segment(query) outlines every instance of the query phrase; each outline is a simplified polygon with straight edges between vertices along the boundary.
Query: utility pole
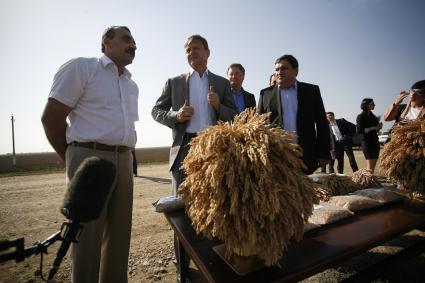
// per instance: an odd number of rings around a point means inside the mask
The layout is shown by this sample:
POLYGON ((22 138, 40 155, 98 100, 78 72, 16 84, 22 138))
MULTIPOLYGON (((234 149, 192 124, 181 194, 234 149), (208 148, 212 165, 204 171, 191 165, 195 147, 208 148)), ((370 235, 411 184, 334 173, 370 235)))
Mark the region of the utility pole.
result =
POLYGON ((15 122, 14 117, 12 113, 11 117, 12 129, 12 136, 13 152, 13 166, 16 166, 16 160, 15 151, 15 147, 14 130, 14 120, 15 122))

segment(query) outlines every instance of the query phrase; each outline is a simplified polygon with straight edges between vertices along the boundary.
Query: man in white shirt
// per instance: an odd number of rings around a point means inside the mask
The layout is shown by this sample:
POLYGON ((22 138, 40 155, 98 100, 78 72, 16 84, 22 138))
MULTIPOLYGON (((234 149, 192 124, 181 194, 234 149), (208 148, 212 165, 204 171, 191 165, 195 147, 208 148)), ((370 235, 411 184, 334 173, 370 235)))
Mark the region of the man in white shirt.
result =
POLYGON ((189 72, 167 80, 162 93, 152 110, 152 115, 154 120, 171 128, 173 135, 173 143, 170 152, 170 161, 169 159, 170 170, 173 174, 173 194, 177 194, 177 189, 179 185, 184 179, 184 173, 180 168, 181 164, 188 152, 189 148, 188 143, 197 133, 203 131, 209 126, 215 124, 218 120, 229 121, 235 116, 236 112, 233 98, 230 93, 230 86, 228 81, 224 78, 214 74, 207 69, 207 63, 210 53, 206 39, 198 35, 193 35, 187 39, 184 46, 187 58, 190 68, 189 72))
MULTIPOLYGON (((348 159, 353 172, 357 171, 358 167, 355 158, 352 147, 352 139, 356 131, 356 126, 352 123, 342 118, 336 120, 333 112, 326 112, 326 116, 329 123, 333 148, 335 155, 336 160, 338 161, 337 170, 339 174, 343 174, 344 170, 344 151, 347 155, 348 159)), ((334 173, 334 166, 335 160, 332 158, 329 165, 329 173, 334 173)), ((322 172, 326 172, 326 167, 322 165, 322 172)))
POLYGON ((95 156, 112 162, 116 168, 116 174, 108 200, 99 218, 93 221, 85 223, 79 242, 72 244, 72 282, 127 282, 127 271, 131 229, 133 193, 132 159, 131 150, 135 145, 136 140, 134 126, 134 122, 138 120, 138 88, 125 66, 132 63, 135 56, 136 44, 129 29, 123 26, 114 26, 105 30, 102 39, 102 51, 104 55, 100 58, 78 58, 70 60, 61 67, 55 76, 49 97, 42 116, 42 121, 48 141, 66 164, 66 173, 69 181, 80 164, 87 157, 95 156))
MULTIPOLYGON (((199 35, 192 35, 186 41, 184 45, 187 59, 190 66, 190 72, 173 78, 168 79, 161 95, 152 110, 152 115, 155 121, 172 128, 173 142, 170 151, 169 163, 172 174, 172 191, 174 195, 177 194, 178 186, 184 181, 185 175, 181 168, 181 164, 188 153, 190 147, 189 142, 199 132, 203 131, 209 126, 217 123, 218 120, 227 121, 231 120, 236 113, 235 106, 231 95, 229 82, 224 78, 214 74, 207 69, 207 63, 210 53, 209 47, 206 39, 199 35)), ((178 262, 182 278, 186 277, 185 273, 188 267, 188 261, 183 262, 178 262)), ((175 241, 175 245, 176 257, 178 254, 178 246, 175 241)))

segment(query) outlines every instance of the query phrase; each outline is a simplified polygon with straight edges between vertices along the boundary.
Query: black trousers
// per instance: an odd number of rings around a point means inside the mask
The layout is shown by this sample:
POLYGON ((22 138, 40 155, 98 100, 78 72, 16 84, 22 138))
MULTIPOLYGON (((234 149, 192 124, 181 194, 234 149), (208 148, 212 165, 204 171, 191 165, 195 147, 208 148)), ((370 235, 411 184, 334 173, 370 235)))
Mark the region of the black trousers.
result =
MULTIPOLYGON (((336 159, 338 161, 337 168, 337 172, 341 174, 343 174, 344 170, 344 152, 346 153, 349 160, 349 162, 353 172, 357 171, 358 167, 355 159, 352 147, 352 143, 349 141, 335 141, 335 145, 336 159)), ((330 163, 329 168, 329 173, 334 173, 334 166, 335 160, 330 159, 330 163)))
MULTIPOLYGON (((197 135, 194 134, 185 134, 180 150, 176 158, 175 163, 172 169, 171 168, 172 174, 172 194, 177 195, 179 185, 185 180, 186 176, 185 172, 181 168, 182 163, 187 155, 189 151, 190 147, 190 140, 197 135)), ((186 254, 184 254, 183 262, 180 262, 181 245, 179 245, 179 241, 175 233, 174 236, 174 252, 176 260, 176 265, 178 273, 178 279, 181 276, 188 276, 188 272, 190 261, 190 257, 186 254)))

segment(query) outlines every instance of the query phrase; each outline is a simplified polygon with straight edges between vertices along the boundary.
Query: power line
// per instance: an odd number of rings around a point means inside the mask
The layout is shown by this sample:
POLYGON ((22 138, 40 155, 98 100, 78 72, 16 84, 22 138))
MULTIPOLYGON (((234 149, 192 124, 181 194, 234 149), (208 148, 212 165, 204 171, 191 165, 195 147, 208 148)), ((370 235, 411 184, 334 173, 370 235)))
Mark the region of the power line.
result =
POLYGON ((12 131, 12 136, 13 152, 13 166, 16 166, 16 161, 15 150, 15 146, 14 129, 14 122, 15 120, 13 114, 11 115, 12 131))

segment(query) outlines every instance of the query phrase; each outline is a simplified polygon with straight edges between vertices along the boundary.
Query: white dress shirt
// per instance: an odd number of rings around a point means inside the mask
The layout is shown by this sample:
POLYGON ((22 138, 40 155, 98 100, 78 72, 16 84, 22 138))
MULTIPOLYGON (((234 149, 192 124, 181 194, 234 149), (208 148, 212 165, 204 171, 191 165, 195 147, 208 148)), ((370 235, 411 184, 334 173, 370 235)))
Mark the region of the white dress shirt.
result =
POLYGON ((197 133, 205 130, 208 126, 212 125, 212 107, 208 103, 207 99, 209 90, 208 71, 207 69, 200 78, 199 73, 192 69, 191 68, 189 79, 189 102, 190 106, 194 109, 193 115, 189 121, 186 130, 187 133, 197 133))
POLYGON ((282 107, 283 116, 282 114, 283 129, 287 131, 292 131, 297 133, 297 113, 298 109, 297 88, 297 80, 291 88, 286 88, 280 87, 280 96, 282 107))
POLYGON ((330 122, 329 124, 333 134, 335 136, 336 140, 336 141, 340 141, 344 138, 343 137, 336 122, 330 122))
POLYGON ((49 96, 72 108, 68 118, 68 126, 66 130, 66 139, 68 144, 74 141, 81 142, 96 142, 111 145, 121 145, 134 147, 136 140, 134 122, 138 120, 138 88, 136 84, 131 78, 130 72, 125 68, 123 74, 119 76, 117 66, 105 55, 100 58, 79 58, 73 59, 64 64, 55 75, 53 85, 49 96))

